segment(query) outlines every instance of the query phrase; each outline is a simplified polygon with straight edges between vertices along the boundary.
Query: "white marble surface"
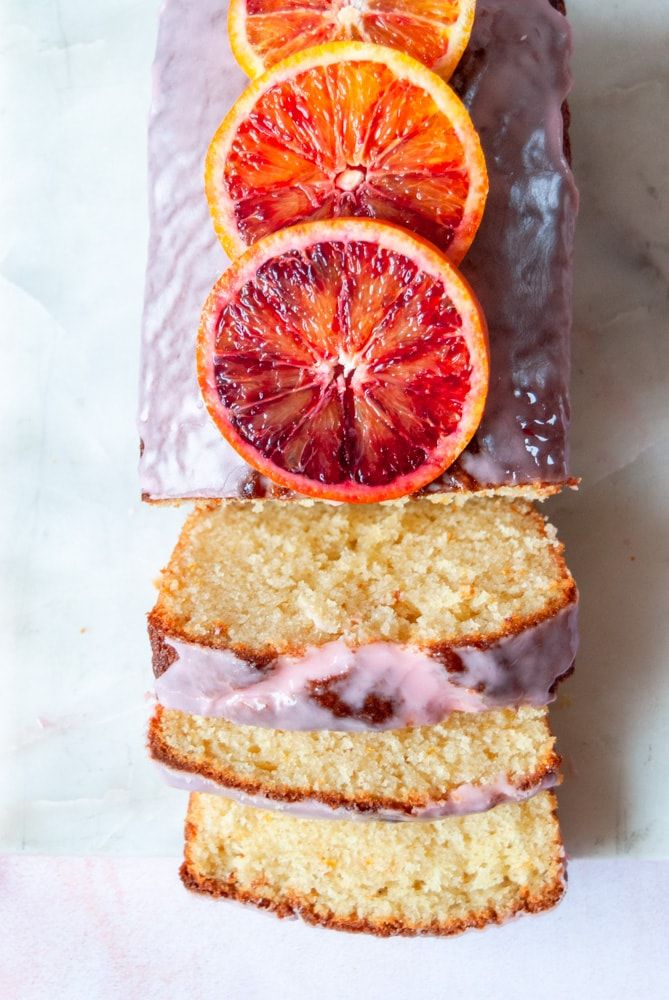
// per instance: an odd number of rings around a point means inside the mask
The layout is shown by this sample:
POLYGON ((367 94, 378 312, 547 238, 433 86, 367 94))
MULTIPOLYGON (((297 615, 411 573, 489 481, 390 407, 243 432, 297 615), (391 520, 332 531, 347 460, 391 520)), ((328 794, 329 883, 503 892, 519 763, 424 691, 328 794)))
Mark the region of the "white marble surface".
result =
MULTIPOLYGON (((151 681, 143 615, 152 602, 151 579, 166 559, 184 515, 180 510, 143 508, 137 498, 135 404, 146 233, 145 129, 158 0, 4 0, 0 7, 1 66, 0 305, 0 404, 2 575, 1 628, 10 641, 0 662, 3 696, 0 700, 0 849, 73 854, 179 854, 184 803, 180 794, 163 787, 144 756, 144 732, 151 681)), ((573 469, 584 476, 582 490, 551 502, 583 593, 583 643, 576 676, 564 689, 554 718, 569 767, 560 800, 568 847, 573 854, 669 857, 669 617, 667 613, 669 433, 666 296, 669 267, 667 192, 668 24, 666 0, 633 4, 571 0, 576 41, 573 140, 583 203, 577 255, 573 469)))

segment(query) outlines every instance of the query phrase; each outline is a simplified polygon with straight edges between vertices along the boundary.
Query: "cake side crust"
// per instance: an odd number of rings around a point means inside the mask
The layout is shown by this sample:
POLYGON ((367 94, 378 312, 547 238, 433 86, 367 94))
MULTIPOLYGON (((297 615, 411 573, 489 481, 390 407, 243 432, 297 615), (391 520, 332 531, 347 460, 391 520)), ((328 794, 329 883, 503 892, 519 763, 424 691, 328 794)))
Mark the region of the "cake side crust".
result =
MULTIPOLYGON (((147 614, 147 630, 151 647, 154 676, 160 678, 179 657, 174 646, 170 644, 170 640, 211 650, 227 651, 259 670, 266 670, 280 657, 303 657, 307 651, 304 646, 294 646, 281 649, 266 647, 257 650, 245 645, 226 645, 222 636, 203 636, 194 641, 190 638, 176 618, 157 607, 147 614)), ((511 639, 550 621, 560 613, 576 605, 579 597, 574 581, 558 600, 554 601, 542 612, 509 620, 505 627, 491 634, 474 634, 461 642, 421 643, 417 648, 446 665, 459 655, 458 651, 466 647, 486 651, 506 639, 511 639)), ((368 643, 348 648, 360 649, 373 644, 368 643)))
POLYGON ((545 792, 550 797, 555 831, 553 842, 553 858, 556 868, 554 877, 538 891, 532 893, 527 887, 519 888, 516 900, 505 909, 490 906, 470 912, 465 916, 446 920, 434 919, 428 923, 412 923, 403 919, 371 920, 353 913, 344 916, 329 909, 325 914, 306 898, 288 892, 275 900, 260 891, 241 886, 233 873, 226 879, 211 878, 198 872, 194 856, 194 845, 199 833, 197 795, 190 795, 185 827, 184 861, 180 869, 180 876, 186 889, 218 899, 228 899, 268 911, 280 918, 298 918, 309 924, 352 933, 366 933, 381 937, 402 936, 453 936, 471 929, 479 929, 492 924, 502 924, 517 916, 542 912, 550 909, 558 903, 566 891, 566 862, 564 848, 557 820, 557 803, 553 793, 545 792))
MULTIPOLYGON (((158 705, 149 725, 148 748, 152 759, 168 768, 199 776, 220 786, 220 793, 225 794, 226 789, 243 793, 247 796, 263 798, 268 808, 281 808, 282 804, 315 802, 332 810, 347 810, 354 814, 370 814, 386 812, 420 819, 419 813, 444 806, 443 816, 458 813, 457 800, 452 809, 447 808, 461 786, 453 785, 439 797, 429 798, 425 796, 408 795, 402 799, 369 794, 348 795, 305 787, 283 785, 279 787, 271 787, 259 781, 245 778, 231 768, 216 767, 180 752, 166 740, 161 723, 163 709, 158 705)), ((507 774, 504 779, 508 789, 507 794, 491 792, 487 809, 506 801, 519 801, 560 783, 561 756, 553 749, 545 757, 542 763, 531 773, 521 776, 507 774)), ((486 785, 480 785, 481 793, 485 797, 486 785)))
POLYGON ((184 886, 189 890, 218 899, 227 899, 268 911, 281 919, 298 918, 309 924, 343 932, 371 934, 378 937, 453 936, 475 928, 479 930, 489 925, 501 925, 518 916, 543 912, 556 906, 566 892, 566 882, 563 870, 540 894, 525 894, 513 907, 501 912, 491 908, 473 913, 466 918, 443 921, 434 920, 430 925, 409 924, 399 920, 394 921, 372 922, 352 915, 348 918, 339 917, 333 913, 323 916, 305 899, 289 896, 277 902, 240 888, 233 880, 222 882, 199 875, 185 860, 181 865, 179 873, 184 886))

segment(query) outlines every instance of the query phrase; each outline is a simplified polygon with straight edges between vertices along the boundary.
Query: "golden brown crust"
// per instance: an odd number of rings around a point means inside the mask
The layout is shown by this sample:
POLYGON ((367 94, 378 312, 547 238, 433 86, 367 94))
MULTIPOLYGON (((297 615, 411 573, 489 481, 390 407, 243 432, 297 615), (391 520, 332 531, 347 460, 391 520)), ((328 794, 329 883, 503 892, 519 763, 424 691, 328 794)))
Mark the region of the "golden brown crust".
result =
MULTIPOLYGON (((411 795, 401 800, 383 796, 346 794, 293 786, 268 787, 260 782, 243 777, 231 769, 219 768, 179 753, 166 742, 162 728, 163 708, 158 704, 149 725, 148 738, 148 748, 151 756, 155 761, 175 770, 198 775, 222 786, 250 796, 260 796, 278 803, 317 802, 334 809, 341 808, 362 814, 388 810, 409 815, 417 811, 439 805, 447 801, 458 786, 448 790, 445 795, 439 798, 411 795)), ((521 793, 541 790, 542 782, 554 775, 558 785, 561 780, 559 773, 562 760, 558 752, 550 751, 541 766, 531 773, 519 778, 507 774, 507 782, 521 793)), ((502 801, 501 797, 490 803, 492 807, 502 801)))
POLYGON ((148 625, 148 632, 152 655, 152 664, 155 678, 159 678, 178 658, 178 655, 173 647, 168 644, 165 640, 165 634, 153 623, 151 614, 147 615, 148 625))
POLYGON ((273 647, 257 649, 241 644, 225 644, 225 629, 220 624, 216 625, 220 634, 210 636, 190 637, 185 629, 181 620, 160 607, 158 602, 147 616, 147 629, 152 652, 152 665, 155 678, 160 676, 179 657, 169 640, 173 639, 212 649, 226 650, 260 670, 270 667, 279 655, 301 656, 304 651, 302 647, 287 647, 281 651, 273 647))
MULTIPOLYGON (((260 670, 270 670, 279 656, 301 657, 305 651, 303 647, 265 648, 256 650, 241 644, 226 644, 222 635, 191 638, 179 620, 157 604, 147 616, 147 626, 152 652, 152 663, 154 674, 158 678, 177 658, 176 650, 169 643, 171 639, 211 649, 226 650, 260 670)), ((511 618, 506 621, 504 627, 491 634, 467 636, 467 640, 457 644, 445 643, 429 643, 419 645, 422 651, 438 660, 453 673, 458 671, 452 666, 457 660, 459 647, 475 647, 483 650, 490 648, 502 640, 512 637, 551 619, 576 602, 579 594, 573 579, 560 596, 542 611, 533 615, 511 618)))
POLYGON ((562 871, 556 878, 554 883, 537 896, 528 894, 505 912, 498 912, 491 908, 473 913, 466 919, 432 922, 428 925, 413 925, 397 920, 390 920, 374 922, 352 915, 348 918, 337 917, 333 914, 324 915, 306 900, 290 896, 279 902, 242 890, 231 880, 224 883, 201 877, 189 867, 188 862, 184 860, 179 871, 182 882, 187 889, 217 898, 225 898, 269 911, 279 918, 299 918, 310 924, 351 933, 366 933, 380 937, 403 936, 453 936, 471 929, 480 929, 491 924, 502 924, 519 915, 542 912, 555 906, 563 896, 566 886, 562 871))
MULTIPOLYGON (((226 644, 223 635, 190 637, 179 620, 157 604, 147 616, 147 628, 152 651, 152 664, 155 677, 159 677, 177 657, 176 650, 168 644, 171 639, 211 649, 226 650, 260 670, 270 670, 279 656, 301 657, 305 651, 303 647, 265 648, 256 650, 242 644, 226 644)), ((579 593, 572 579, 559 598, 549 604, 544 610, 533 615, 509 618, 503 628, 485 636, 473 634, 459 644, 441 643, 426 643, 419 645, 422 651, 438 660, 453 673, 458 671, 452 666, 457 660, 459 647, 474 647, 482 650, 490 648, 502 640, 510 638, 551 619, 576 602, 579 593)))
MULTIPOLYGON (((377 921, 371 921, 352 913, 347 917, 338 916, 331 912, 323 913, 308 900, 289 894, 277 901, 239 887, 233 874, 224 881, 201 876, 196 870, 191 857, 191 846, 197 835, 196 796, 190 796, 185 828, 185 842, 184 861, 180 868, 180 876, 185 887, 190 890, 217 898, 224 898, 251 905, 270 912, 281 919, 298 917, 310 924, 323 926, 330 929, 356 933, 366 933, 381 937, 400 936, 452 936, 470 929, 480 929, 489 924, 501 924, 524 913, 537 913, 550 909, 560 901, 566 889, 566 864, 561 835, 556 833, 555 845, 560 861, 554 881, 539 893, 533 895, 527 890, 520 892, 518 900, 504 912, 490 908, 471 913, 467 918, 442 921, 434 920, 427 924, 410 924, 400 919, 377 921)), ((557 801, 552 795, 553 815, 557 816, 557 801)))

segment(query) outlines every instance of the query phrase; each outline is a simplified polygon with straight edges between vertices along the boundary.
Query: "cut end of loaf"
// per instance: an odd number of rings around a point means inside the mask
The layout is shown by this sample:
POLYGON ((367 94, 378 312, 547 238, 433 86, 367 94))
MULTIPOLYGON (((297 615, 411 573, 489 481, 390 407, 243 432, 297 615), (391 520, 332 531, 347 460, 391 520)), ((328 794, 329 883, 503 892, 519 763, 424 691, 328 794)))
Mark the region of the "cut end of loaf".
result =
POLYGON ((298 916, 308 922, 336 929, 381 935, 450 935, 492 923, 501 923, 518 914, 544 911, 559 902, 565 887, 565 864, 553 793, 544 792, 521 804, 504 804, 483 813, 419 824, 363 823, 298 819, 234 804, 218 796, 191 795, 186 826, 186 850, 181 876, 188 889, 251 904, 281 917, 298 916))
POLYGON ((352 646, 382 641, 436 649, 463 642, 490 642, 552 616, 575 599, 575 587, 553 528, 525 501, 472 499, 445 506, 426 500, 391 506, 371 506, 218 504, 200 507, 188 520, 167 568, 161 576, 158 600, 148 620, 156 644, 163 635, 217 648, 228 648, 244 658, 267 661, 281 653, 295 653, 341 638, 352 646))
POLYGON ((223 720, 196 716, 158 706, 149 728, 149 749, 155 761, 173 769, 220 784, 222 793, 260 796, 278 808, 297 803, 313 803, 366 815, 387 811, 410 817, 441 806, 445 811, 459 812, 458 800, 464 790, 468 801, 481 810, 509 797, 527 797, 550 781, 557 782, 560 762, 544 708, 499 709, 478 714, 454 713, 440 725, 376 732, 286 731, 232 724, 223 720))

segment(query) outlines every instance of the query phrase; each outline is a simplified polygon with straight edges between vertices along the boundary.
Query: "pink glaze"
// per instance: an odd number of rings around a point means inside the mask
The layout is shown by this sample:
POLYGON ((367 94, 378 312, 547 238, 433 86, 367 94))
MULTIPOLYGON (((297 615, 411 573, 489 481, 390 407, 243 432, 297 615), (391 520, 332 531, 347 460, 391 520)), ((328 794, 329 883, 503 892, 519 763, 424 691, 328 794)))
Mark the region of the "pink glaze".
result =
POLYGON ((466 645, 456 646, 446 658, 418 648, 380 641, 351 649, 342 638, 308 650, 301 656, 280 656, 267 666, 259 667, 224 649, 216 649, 165 637, 177 657, 156 680, 156 697, 163 706, 196 715, 224 718, 233 723, 291 730, 381 730, 440 723, 453 711, 478 712, 491 708, 524 704, 543 705, 553 700, 556 681, 571 669, 577 649, 577 601, 547 620, 481 648, 466 645))
MULTIPOLYGON (((490 334, 491 378, 487 404, 478 432, 458 462, 428 488, 433 492, 563 482, 568 475, 569 349, 571 318, 571 261, 577 194, 564 152, 561 105, 570 87, 570 33, 567 21, 547 0, 478 0, 472 40, 451 83, 469 109, 481 139, 491 185, 482 225, 461 269, 482 302, 490 334)), ((247 81, 231 55, 226 32, 226 4, 221 0, 165 0, 161 17, 155 65, 149 140, 150 236, 143 322, 139 430, 143 450, 140 465, 141 490, 149 499, 272 496, 274 485, 253 471, 219 433, 202 403, 196 377, 194 347, 201 309, 211 286, 228 263, 214 235, 204 193, 203 164, 212 135, 247 81)))
POLYGON ((365 810, 352 806, 333 807, 315 798, 307 798, 297 801, 284 801, 261 795, 252 795, 230 786, 226 786, 196 773, 178 770, 159 763, 159 769, 167 783, 173 787, 191 792, 221 795, 242 805, 284 812, 298 817, 312 819, 386 821, 392 822, 407 821, 433 821, 449 816, 462 815, 485 811, 497 805, 508 802, 522 802, 541 791, 555 787, 558 781, 558 775, 549 772, 534 786, 522 790, 509 782, 506 776, 501 775, 483 786, 468 782, 460 785, 445 798, 423 807, 417 807, 408 812, 398 809, 365 810))

